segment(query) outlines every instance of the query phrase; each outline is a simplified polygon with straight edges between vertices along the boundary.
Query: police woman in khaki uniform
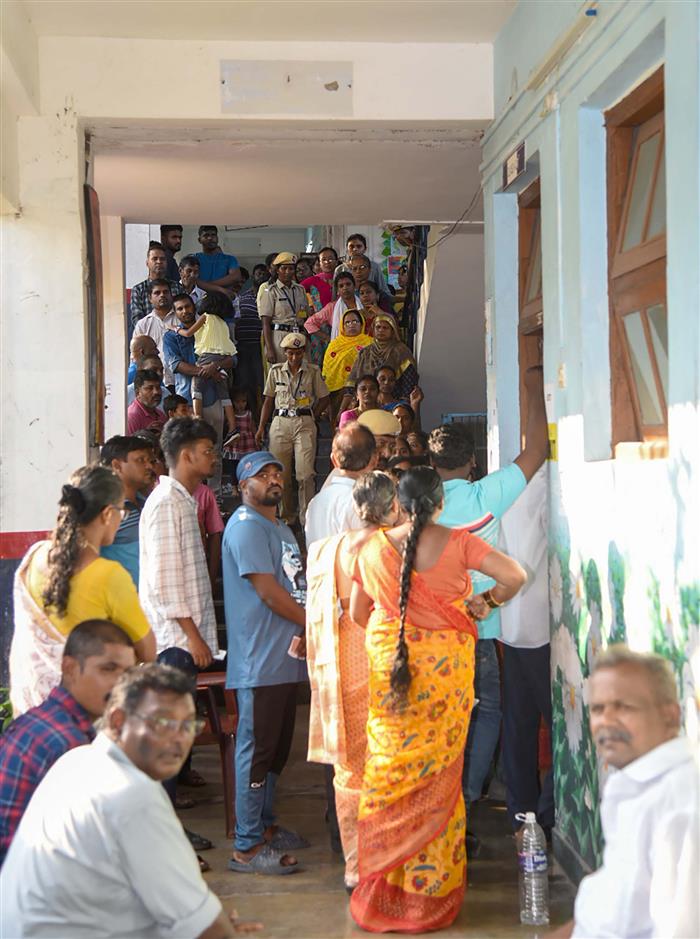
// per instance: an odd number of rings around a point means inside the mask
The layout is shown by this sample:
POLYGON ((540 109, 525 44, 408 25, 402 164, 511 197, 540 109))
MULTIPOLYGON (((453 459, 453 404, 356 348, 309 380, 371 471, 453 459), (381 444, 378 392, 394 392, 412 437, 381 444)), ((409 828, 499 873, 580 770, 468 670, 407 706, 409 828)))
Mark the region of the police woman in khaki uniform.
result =
POLYGON ((287 333, 281 343, 286 363, 271 365, 267 377, 259 426, 255 437, 257 448, 262 449, 265 429, 274 408, 274 414, 269 436, 269 449, 284 466, 283 518, 290 525, 296 517, 292 484, 292 465, 293 461, 298 485, 298 502, 300 523, 303 528, 308 503, 315 493, 314 481, 317 432, 316 420, 329 403, 329 394, 319 367, 305 360, 306 336, 300 333, 287 333))
POLYGON ((273 261, 277 271, 277 279, 258 295, 258 310, 263 326, 264 355, 269 364, 286 362, 282 344, 283 339, 292 332, 299 331, 303 321, 309 313, 308 298, 303 287, 294 282, 296 257, 288 252, 280 252, 273 261))

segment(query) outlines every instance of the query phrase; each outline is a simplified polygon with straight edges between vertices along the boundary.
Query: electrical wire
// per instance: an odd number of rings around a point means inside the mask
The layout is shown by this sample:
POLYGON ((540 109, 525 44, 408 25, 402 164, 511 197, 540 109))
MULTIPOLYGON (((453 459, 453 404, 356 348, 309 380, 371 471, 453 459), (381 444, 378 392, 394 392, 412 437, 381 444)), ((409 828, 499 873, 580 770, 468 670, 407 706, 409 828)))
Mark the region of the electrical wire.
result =
POLYGON ((436 247, 445 240, 452 235, 460 223, 468 216, 475 206, 483 190, 483 185, 480 184, 467 207, 457 220, 452 225, 450 229, 436 240, 433 244, 427 245, 426 251, 430 250, 436 247))

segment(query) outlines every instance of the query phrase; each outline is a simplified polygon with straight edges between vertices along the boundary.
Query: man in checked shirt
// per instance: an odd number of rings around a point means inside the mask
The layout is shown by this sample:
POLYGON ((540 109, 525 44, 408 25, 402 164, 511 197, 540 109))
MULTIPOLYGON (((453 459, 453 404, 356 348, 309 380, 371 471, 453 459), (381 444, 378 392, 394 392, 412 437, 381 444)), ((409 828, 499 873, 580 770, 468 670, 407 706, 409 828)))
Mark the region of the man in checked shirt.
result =
MULTIPOLYGON (((157 640, 158 661, 178 668, 192 676, 193 684, 198 670, 207 668, 218 651, 217 627, 209 573, 197 516, 197 502, 193 495, 199 484, 212 475, 217 457, 215 430, 202 419, 180 418, 169 421, 162 433, 160 441, 169 472, 169 476, 162 476, 147 500, 142 511, 139 530, 140 562, 139 599, 157 640)), ((188 758, 179 779, 197 787, 203 784, 201 777, 191 769, 188 758)), ((176 807, 185 807, 185 800, 177 800, 176 791, 177 778, 165 781, 164 785, 176 807)), ((185 830, 196 851, 211 847, 211 842, 185 830)))

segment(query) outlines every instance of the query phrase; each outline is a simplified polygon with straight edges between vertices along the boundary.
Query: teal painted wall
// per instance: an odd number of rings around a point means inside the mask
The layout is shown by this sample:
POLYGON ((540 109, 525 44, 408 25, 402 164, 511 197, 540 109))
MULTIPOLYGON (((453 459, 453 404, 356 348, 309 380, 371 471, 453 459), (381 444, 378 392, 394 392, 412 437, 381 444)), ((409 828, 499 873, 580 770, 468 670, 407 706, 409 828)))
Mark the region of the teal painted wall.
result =
POLYGON ((557 427, 558 459, 549 463, 550 535, 550 616, 553 672, 555 784, 560 852, 581 871, 597 866, 602 842, 597 804, 606 769, 598 764, 588 730, 587 681, 594 651, 614 640, 625 640, 634 648, 658 650, 672 661, 681 695, 687 732, 696 736, 700 607, 700 81, 699 64, 700 4, 659 0, 599 2, 597 15, 539 88, 527 90, 527 81, 588 3, 522 1, 498 38, 495 50, 496 120, 485 137, 483 162, 488 352, 487 381, 492 469, 511 461, 520 449, 517 372, 517 193, 539 174, 541 181, 545 375, 549 421, 557 427), (670 373, 668 458, 649 462, 611 459, 610 391, 604 112, 663 63, 665 67, 667 231, 667 285, 670 373), (528 173, 503 193, 502 163, 510 152, 524 139, 528 173))

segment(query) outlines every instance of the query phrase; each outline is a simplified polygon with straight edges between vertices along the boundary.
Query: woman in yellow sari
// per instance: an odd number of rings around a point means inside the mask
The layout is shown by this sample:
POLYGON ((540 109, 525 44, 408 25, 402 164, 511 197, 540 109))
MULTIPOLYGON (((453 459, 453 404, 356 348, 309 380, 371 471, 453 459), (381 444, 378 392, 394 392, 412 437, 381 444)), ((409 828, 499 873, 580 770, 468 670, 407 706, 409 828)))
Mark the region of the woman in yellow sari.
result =
POLYGON ((461 784, 464 750, 472 707, 476 626, 467 606, 472 590, 468 569, 480 570, 497 581, 478 608, 502 605, 519 590, 527 577, 519 565, 464 529, 448 529, 434 523, 444 503, 440 476, 430 467, 416 467, 400 477, 399 499, 408 519, 397 527, 376 533, 359 552, 350 603, 350 617, 367 629, 366 642, 369 664, 368 746, 358 817, 359 882, 351 898, 350 910, 357 924, 368 931, 420 933, 450 926, 460 910, 466 885, 466 819, 461 784))
POLYGON ((349 376, 358 355, 362 350, 373 343, 373 339, 364 332, 365 322, 362 313, 357 310, 346 310, 342 317, 338 336, 330 342, 325 352, 322 371, 323 377, 330 392, 331 416, 334 424, 339 412, 339 406, 343 397, 343 391, 347 384, 349 376))

